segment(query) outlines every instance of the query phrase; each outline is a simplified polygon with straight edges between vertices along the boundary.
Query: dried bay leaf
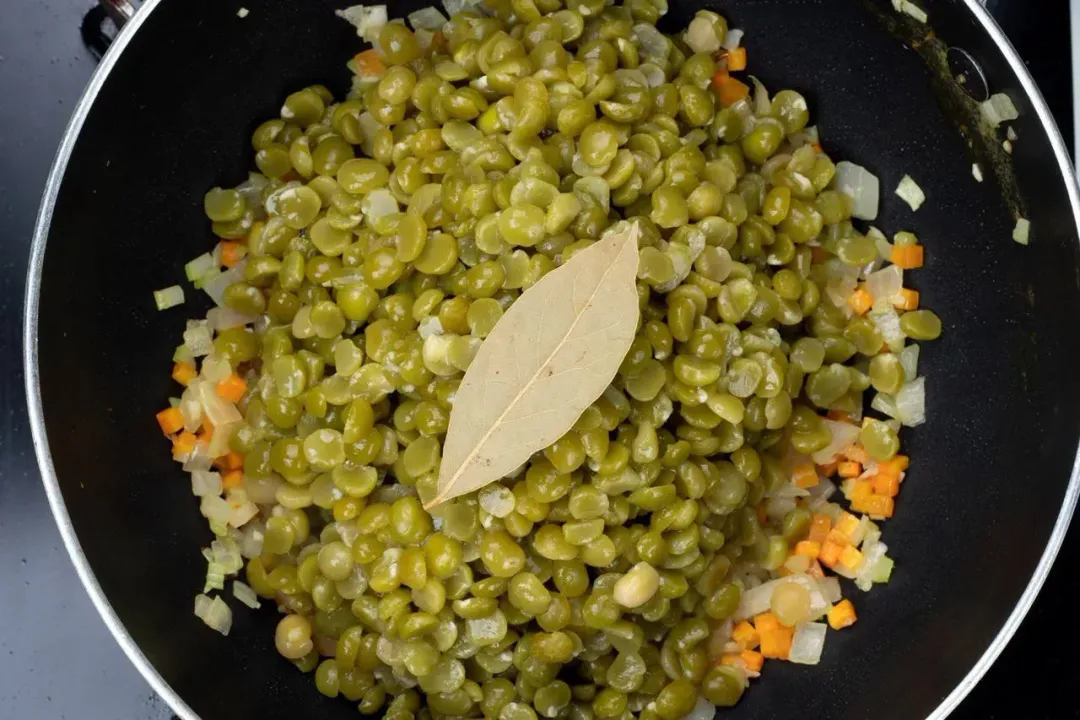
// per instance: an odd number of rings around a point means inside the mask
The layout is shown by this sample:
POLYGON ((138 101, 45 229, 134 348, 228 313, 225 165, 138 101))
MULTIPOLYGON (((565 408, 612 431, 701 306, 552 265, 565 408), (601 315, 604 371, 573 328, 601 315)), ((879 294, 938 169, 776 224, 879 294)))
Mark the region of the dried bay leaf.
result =
POLYGON ((639 315, 636 279, 640 230, 636 224, 614 232, 572 257, 566 264, 549 273, 516 300, 483 343, 457 391, 445 443, 436 496, 427 507, 479 489, 515 470, 533 454, 562 437, 592 402, 610 385, 634 338, 639 315))

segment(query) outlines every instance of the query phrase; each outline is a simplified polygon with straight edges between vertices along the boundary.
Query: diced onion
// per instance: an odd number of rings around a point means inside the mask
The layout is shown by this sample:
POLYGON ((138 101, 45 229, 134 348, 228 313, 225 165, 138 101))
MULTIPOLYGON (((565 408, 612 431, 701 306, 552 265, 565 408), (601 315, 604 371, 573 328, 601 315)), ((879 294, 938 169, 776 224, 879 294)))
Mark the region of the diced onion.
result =
POLYGON ((1019 114, 1015 105, 1009 96, 1003 93, 998 93, 993 95, 986 101, 980 104, 980 112, 990 125, 995 128, 1005 122, 1009 122, 1018 118, 1019 114))
POLYGON ((203 410, 200 398, 198 392, 198 387, 201 381, 197 380, 192 380, 189 385, 182 394, 179 409, 184 420, 185 430, 189 432, 194 432, 198 430, 202 423, 203 410))
POLYGON ((223 525, 227 523, 229 517, 232 509, 230 505, 222 498, 218 496, 206 496, 201 499, 200 508, 201 514, 209 520, 223 525))
POLYGON ((901 329, 899 315, 890 303, 889 299, 875 299, 873 307, 868 314, 869 318, 880 333, 892 352, 898 352, 903 348, 906 336, 901 329))
POLYGON ((1028 245, 1030 238, 1030 221, 1024 218, 1018 218, 1012 236, 1014 241, 1022 245, 1028 245))
POLYGON ((729 52, 738 49, 744 36, 744 31, 738 28, 733 28, 728 31, 726 38, 723 44, 723 48, 729 51, 729 52))
POLYGON ((188 280, 193 282, 202 278, 215 267, 214 258, 208 253, 204 253, 185 264, 185 275, 188 280))
POLYGON ((203 406, 204 413, 216 427, 239 422, 244 418, 234 405, 217 394, 215 384, 204 382, 199 385, 199 396, 203 406))
POLYGON ((212 562, 216 563, 221 565, 227 574, 233 574, 239 571, 243 566, 243 560, 241 556, 238 544, 231 538, 221 538, 213 541, 211 545, 211 550, 212 562))
POLYGON ((225 456, 230 452, 229 441, 236 427, 236 423, 224 425, 215 426, 214 432, 208 447, 208 453, 210 457, 215 459, 225 456))
POLYGON ((869 274, 866 279, 866 289, 875 301, 881 299, 891 301, 898 295, 903 288, 903 271, 899 266, 891 265, 883 269, 869 274))
POLYGON ((233 596, 239 601, 250 608, 257 609, 261 606, 257 595, 251 587, 238 580, 233 580, 233 596))
POLYGON ((433 7, 427 7, 411 13, 407 15, 407 19, 414 29, 423 29, 433 31, 441 30, 444 24, 448 22, 447 18, 438 10, 433 7))
POLYGON ((694 707, 689 714, 685 716, 685 720, 713 720, 717 710, 716 707, 703 697, 699 696, 694 707))
POLYGON ((219 597, 211 599, 205 595, 198 595, 195 601, 195 615, 201 619, 205 624, 223 635, 228 635, 232 625, 232 612, 226 603, 219 597))
POLYGON ((792 663, 809 665, 819 664, 824 645, 828 626, 822 623, 807 623, 797 627, 793 636, 791 648, 787 659, 792 663))
POLYGON ((357 5, 335 11, 336 15, 344 19, 355 27, 358 36, 369 42, 375 42, 379 31, 388 21, 387 9, 385 5, 366 6, 362 5, 357 5))
POLYGON ((838 579, 832 576, 828 576, 817 580, 819 588, 827 603, 833 604, 838 603, 842 598, 842 590, 838 579))
POLYGON ((897 418, 897 412, 895 398, 891 395, 884 393, 877 393, 871 401, 871 409, 883 414, 891 418, 897 418))
POLYGON ((246 502, 238 506, 231 509, 227 522, 229 526, 237 528, 242 527, 256 516, 259 511, 258 506, 251 502, 246 502))
POLYGON ((222 490, 222 479, 220 473, 203 470, 196 470, 191 473, 192 485, 192 491, 194 495, 199 497, 210 496, 219 496, 222 490))
POLYGON ((884 557, 888 547, 884 543, 878 542, 871 545, 863 550, 864 561, 855 578, 855 583, 858 588, 865 592, 870 590, 878 562, 884 557))
POLYGON ((749 76, 754 88, 753 101, 754 114, 760 118, 768 117, 771 113, 771 100, 767 88, 754 76, 749 76))
POLYGON ((185 299, 183 288, 178 285, 174 285, 166 288, 154 291, 153 294, 156 307, 160 311, 168 309, 184 303, 185 299))
POLYGON ((905 372, 905 378, 912 379, 918 377, 918 363, 920 352, 920 346, 916 344, 912 344, 903 348, 899 355, 900 362, 905 372))
POLYGON ((897 409, 897 418, 904 426, 913 427, 920 425, 926 421, 925 396, 925 379, 920 377, 904 385, 897 393, 895 397, 897 409))
POLYGON ((210 328, 216 331, 244 326, 255 322, 259 316, 251 315, 226 307, 214 307, 207 314, 207 320, 210 328))
POLYGON ((854 202, 853 216, 859 219, 868 220, 873 220, 877 218, 880 199, 880 184, 878 178, 863 167, 847 161, 842 161, 836 165, 835 183, 837 189, 852 198, 854 202))
POLYGON ((433 335, 443 335, 445 331, 438 316, 430 315, 424 318, 419 324, 417 329, 419 336, 423 339, 433 335))
POLYGON ((978 163, 972 164, 972 172, 973 176, 976 181, 981 183, 984 179, 981 167, 978 163))
POLYGON ((260 522, 247 522, 241 531, 241 535, 239 543, 241 553, 243 557, 248 558, 259 557, 262 553, 265 535, 265 526, 260 522))
POLYGON ((925 201, 926 197, 922 189, 909 175, 904 175, 895 192, 902 199, 910 206, 913 211, 917 211, 925 201))
POLYGON ((830 443, 825 447, 811 455, 812 460, 817 464, 825 464, 831 462, 837 454, 849 447, 856 441, 860 433, 860 428, 852 424, 825 419, 820 420, 830 432, 832 437, 830 443))
POLYGON ((899 2, 898 10, 908 15, 917 21, 923 23, 927 23, 928 17, 926 12, 909 0, 894 0, 894 8, 899 2))
POLYGON ((199 357, 207 355, 212 349, 212 338, 206 321, 187 321, 187 329, 183 332, 184 344, 188 349, 193 357, 199 357))
POLYGON ((1006 135, 1007 139, 1011 142, 1017 140, 1018 136, 1015 130, 1012 126, 1007 127, 1006 135))

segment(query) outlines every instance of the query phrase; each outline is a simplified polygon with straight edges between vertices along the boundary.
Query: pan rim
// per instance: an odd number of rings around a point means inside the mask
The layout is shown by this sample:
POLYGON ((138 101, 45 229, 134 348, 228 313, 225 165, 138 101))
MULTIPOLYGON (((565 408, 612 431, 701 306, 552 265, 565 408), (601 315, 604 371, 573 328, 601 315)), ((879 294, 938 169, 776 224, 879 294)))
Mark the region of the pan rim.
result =
MULTIPOLYGON (((46 246, 58 194, 75 145, 91 109, 111 71, 137 31, 163 0, 147 0, 118 36, 95 71, 81 97, 66 128, 49 173, 33 233, 24 300, 23 337, 23 359, 27 405, 34 450, 52 515, 77 573, 94 606, 125 654, 151 686, 183 720, 201 720, 151 663, 125 627, 100 586, 81 547, 65 503, 51 456, 43 412, 37 348, 40 291, 46 246)), ((1061 548, 1080 496, 1080 447, 1079 443, 1069 483, 1048 542, 1023 592, 1003 625, 975 664, 931 714, 928 720, 941 720, 947 717, 981 680, 1015 634, 1040 591, 1061 548)), ((1066 184, 1075 227, 1080 228, 1080 188, 1060 131, 1038 87, 1010 41, 979 0, 961 0, 987 34, 991 37, 1016 75, 1048 137, 1066 184)))

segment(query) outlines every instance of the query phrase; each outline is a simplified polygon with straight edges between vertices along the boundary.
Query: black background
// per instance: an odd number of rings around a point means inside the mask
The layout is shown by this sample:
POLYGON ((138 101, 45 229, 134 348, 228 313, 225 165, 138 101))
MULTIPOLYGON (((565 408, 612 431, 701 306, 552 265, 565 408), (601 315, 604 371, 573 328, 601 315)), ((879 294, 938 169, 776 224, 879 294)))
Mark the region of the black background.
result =
MULTIPOLYGON (((6 13, 0 29, 0 503, 0 718, 169 719, 171 713, 128 663, 84 593, 53 524, 39 480, 26 421, 21 354, 21 324, 26 263, 35 215, 47 172, 68 117, 95 65, 92 57, 82 46, 77 29, 90 0, 22 0, 5 4, 6 13)), ((997 663, 953 717, 964 718, 1047 718, 1080 717, 1073 702, 1078 632, 1072 629, 1080 583, 1074 570, 1080 560, 1080 535, 1073 529, 1044 590, 1020 630, 997 663)), ((1038 81, 1071 146, 1072 122, 1068 3, 1064 0, 990 0, 989 4, 1038 81)))

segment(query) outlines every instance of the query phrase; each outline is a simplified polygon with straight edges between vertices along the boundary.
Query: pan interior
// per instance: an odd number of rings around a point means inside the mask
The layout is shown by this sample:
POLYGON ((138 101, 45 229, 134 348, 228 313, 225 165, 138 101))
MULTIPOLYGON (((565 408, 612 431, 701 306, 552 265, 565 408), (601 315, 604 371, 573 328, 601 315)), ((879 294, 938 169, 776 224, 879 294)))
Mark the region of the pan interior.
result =
MULTIPOLYGON (((928 247, 928 267, 912 276, 924 304, 945 318, 945 335, 922 349, 922 370, 929 380, 929 422, 904 438, 914 463, 884 537, 897 561, 893 582, 869 595, 857 594, 860 621, 854 629, 831 635, 823 664, 814 669, 775 662, 729 717, 864 717, 889 709, 889 717, 926 717, 952 691, 994 639, 1028 583, 1053 527, 1071 474, 1080 424, 1080 377, 1070 368, 1080 343, 1061 323, 1080 311, 1075 224, 1049 141, 1030 111, 1020 121, 1015 163, 1018 185, 1026 194, 1036 239, 1027 249, 1010 241, 1014 219, 992 177, 980 185, 971 178, 972 153, 935 98, 930 75, 919 57, 888 34, 859 4, 816 0, 742 0, 713 6, 746 31, 751 70, 773 91, 789 86, 805 94, 829 154, 865 165, 882 179, 883 212, 877 224, 887 232, 913 230, 928 247), (904 173, 913 175, 930 199, 916 214, 891 194, 904 173)), ((355 707, 322 698, 273 648, 274 609, 238 610, 228 639, 203 628, 191 610, 206 567, 198 548, 211 540, 185 476, 173 462, 152 418, 175 390, 167 371, 185 319, 208 309, 203 297, 168 313, 155 313, 150 291, 182 281, 182 264, 212 246, 200 202, 206 188, 243 181, 252 162, 250 134, 258 122, 276 114, 287 92, 321 81, 340 94, 348 87, 344 61, 362 47, 329 0, 262 0, 241 20, 236 2, 164 0, 147 18, 104 84, 76 144, 56 202, 43 270, 38 331, 42 409, 58 482, 89 567, 135 641, 168 684, 201 716, 355 718, 355 707)), ((996 89, 1020 97, 1018 80, 959 4, 940 3, 941 30, 964 35, 996 89)), ((673 4, 667 27, 685 26, 698 3, 673 4)), ((399 16, 427 4, 411 0, 390 7, 399 16)))

